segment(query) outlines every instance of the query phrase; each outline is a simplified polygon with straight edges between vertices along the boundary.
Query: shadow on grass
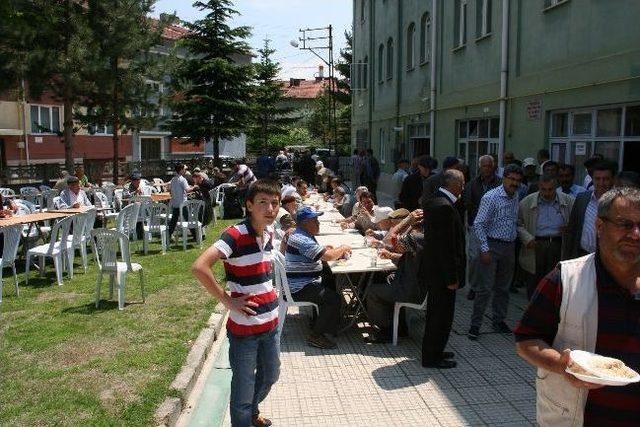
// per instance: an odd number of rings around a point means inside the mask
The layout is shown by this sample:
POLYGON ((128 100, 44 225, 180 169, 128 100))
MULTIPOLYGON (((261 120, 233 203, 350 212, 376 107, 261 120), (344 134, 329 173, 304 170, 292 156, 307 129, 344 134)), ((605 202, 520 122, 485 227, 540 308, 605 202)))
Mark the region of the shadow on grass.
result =
MULTIPOLYGON (((99 312, 103 312, 115 310, 118 310, 118 301, 106 300, 102 299, 99 301, 99 305, 96 309, 95 301, 79 306, 69 307, 61 310, 61 313, 69 313, 76 314, 91 315, 99 312)), ((141 301, 136 301, 132 302, 126 302, 124 307, 125 311, 128 306, 145 304, 141 301)))

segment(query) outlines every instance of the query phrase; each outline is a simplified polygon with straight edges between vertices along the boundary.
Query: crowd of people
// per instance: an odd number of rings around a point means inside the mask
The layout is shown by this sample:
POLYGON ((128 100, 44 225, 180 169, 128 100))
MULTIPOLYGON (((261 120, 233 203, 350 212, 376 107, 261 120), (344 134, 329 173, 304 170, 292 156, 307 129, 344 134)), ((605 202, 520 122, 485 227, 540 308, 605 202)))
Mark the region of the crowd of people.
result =
MULTIPOLYGON (((518 352, 550 380, 538 389, 538 419, 550 426, 584 414, 585 424, 602 425, 604 411, 616 407, 620 426, 635 416, 640 389, 632 385, 619 392, 585 383, 563 371, 571 362, 564 348, 582 349, 625 360, 631 366, 640 366, 640 339, 635 326, 640 320, 640 302, 634 297, 640 290, 640 184, 637 172, 619 172, 616 164, 597 156, 585 162, 586 176, 582 186, 575 183, 575 166, 550 161, 548 151, 542 149, 536 157, 519 161, 510 153, 505 153, 501 168, 492 155, 481 156, 474 179, 461 159, 447 156, 438 170, 438 161, 426 155, 400 162, 393 178, 398 196, 394 207, 377 206, 374 179, 380 168, 371 153, 354 152, 351 187, 319 160, 315 163, 315 177, 287 176, 279 182, 252 178, 245 197, 247 218, 229 229, 194 263, 193 272, 209 291, 230 309, 228 330, 232 371, 231 416, 233 425, 270 425, 257 408, 279 376, 277 297, 271 281, 271 252, 281 251, 293 300, 313 302, 320 308, 307 337, 308 345, 325 349, 336 348, 335 337, 341 324, 342 298, 327 262, 351 256, 352 247, 319 244, 320 212, 304 203, 312 188, 343 215, 342 227, 359 229, 369 246, 377 247, 379 256, 393 261, 398 268, 391 274, 377 274, 367 291, 366 314, 371 327, 364 340, 371 344, 391 342, 394 303, 426 301, 426 323, 422 347, 422 366, 446 369, 457 367, 454 353, 445 350, 454 318, 456 293, 468 283, 466 297, 474 302, 467 336, 471 340, 482 339, 481 327, 490 302, 493 333, 515 334, 518 352), (530 304, 514 332, 505 321, 514 284, 525 287, 530 304), (210 267, 218 261, 224 262, 229 293, 214 279, 210 267), (553 407, 545 393, 557 393, 561 407, 553 407), (273 247, 275 235, 280 245, 273 247)), ((246 178, 253 175, 248 167, 239 173, 246 178)))

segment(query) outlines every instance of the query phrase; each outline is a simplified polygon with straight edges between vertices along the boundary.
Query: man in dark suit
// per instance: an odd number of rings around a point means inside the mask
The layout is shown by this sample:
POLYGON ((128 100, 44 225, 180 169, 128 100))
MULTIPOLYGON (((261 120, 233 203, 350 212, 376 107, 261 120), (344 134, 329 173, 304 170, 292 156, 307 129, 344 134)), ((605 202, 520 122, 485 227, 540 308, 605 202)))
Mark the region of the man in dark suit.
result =
POLYGON ((568 223, 563 236, 561 255, 561 260, 566 260, 576 258, 594 252, 596 247, 596 239, 595 222, 597 215, 597 203, 601 196, 613 187, 614 179, 616 173, 617 167, 615 163, 604 160, 595 164, 592 172, 593 186, 593 190, 578 194, 572 208, 568 223))
POLYGON ((424 243, 423 256, 424 276, 428 290, 425 333, 423 338, 422 355, 422 363, 423 367, 452 368, 456 366, 453 353, 444 352, 450 333, 454 315, 456 290, 464 286, 466 261, 464 227, 462 219, 454 205, 464 190, 464 175, 459 170, 451 169, 443 172, 443 186, 438 188, 432 197, 424 202, 424 243))
POLYGON ((400 207, 405 208, 410 211, 413 211, 419 207, 419 200, 423 191, 424 181, 428 179, 434 167, 434 159, 427 155, 423 155, 418 158, 417 163, 417 169, 404 180, 402 184, 399 196, 400 207))

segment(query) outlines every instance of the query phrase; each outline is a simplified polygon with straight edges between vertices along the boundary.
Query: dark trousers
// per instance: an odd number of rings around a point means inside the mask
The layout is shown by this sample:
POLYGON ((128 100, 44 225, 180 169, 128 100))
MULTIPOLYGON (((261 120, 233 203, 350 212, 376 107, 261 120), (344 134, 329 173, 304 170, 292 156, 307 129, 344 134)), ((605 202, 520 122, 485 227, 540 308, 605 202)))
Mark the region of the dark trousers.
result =
POLYGON ((314 324, 313 331, 316 334, 327 334, 336 335, 339 326, 341 302, 339 294, 335 291, 322 283, 316 282, 312 282, 291 295, 295 301, 300 301, 311 302, 317 304, 319 309, 319 314, 314 324))
POLYGON ((528 298, 530 299, 539 283, 549 272, 553 270, 560 260, 561 256, 561 239, 551 241, 547 240, 536 240, 535 247, 535 264, 536 272, 534 280, 530 282, 527 291, 528 298))
POLYGON ((454 316, 456 291, 441 286, 429 288, 427 299, 426 320, 422 349, 422 363, 426 364, 438 362, 442 359, 442 354, 448 341, 452 326, 454 316))
MULTIPOLYGON (((183 208, 183 218, 180 214, 180 208, 172 208, 172 215, 168 227, 168 236, 170 240, 175 230, 178 221, 181 221, 188 216, 188 211, 186 207, 183 208)), ((192 236, 196 239, 197 235, 195 229, 191 229, 192 236)))

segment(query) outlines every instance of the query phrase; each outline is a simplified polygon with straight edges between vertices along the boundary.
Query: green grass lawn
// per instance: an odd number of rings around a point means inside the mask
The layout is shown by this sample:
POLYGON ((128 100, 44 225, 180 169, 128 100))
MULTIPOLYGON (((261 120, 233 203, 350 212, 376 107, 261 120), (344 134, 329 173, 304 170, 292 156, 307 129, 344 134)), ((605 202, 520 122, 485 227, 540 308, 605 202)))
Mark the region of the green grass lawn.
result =
MULTIPOLYGON (((47 275, 43 278, 32 270, 28 286, 24 280, 24 266, 19 264, 20 296, 16 298, 10 270, 5 270, 3 300, 0 306, 0 425, 22 426, 47 425, 105 425, 150 426, 156 409, 169 392, 169 386, 184 362, 192 343, 206 323, 216 303, 191 275, 190 266, 203 249, 192 245, 184 252, 181 246, 173 246, 165 255, 161 255, 159 242, 154 242, 147 257, 140 252, 132 253, 132 260, 144 266, 146 303, 142 303, 137 273, 129 273, 126 288, 126 305, 123 311, 117 310, 117 294, 108 302, 108 279, 103 281, 101 308, 95 309, 96 266, 91 253, 88 273, 83 274, 77 255, 72 281, 65 274, 63 287, 57 286, 52 262, 47 263, 47 275)), ((216 227, 209 227, 203 248, 211 244, 219 235, 222 229, 235 221, 219 221, 216 227)), ((215 272, 218 278, 223 278, 222 265, 217 265, 215 272)), ((132 244, 132 252, 143 247, 132 244)))

